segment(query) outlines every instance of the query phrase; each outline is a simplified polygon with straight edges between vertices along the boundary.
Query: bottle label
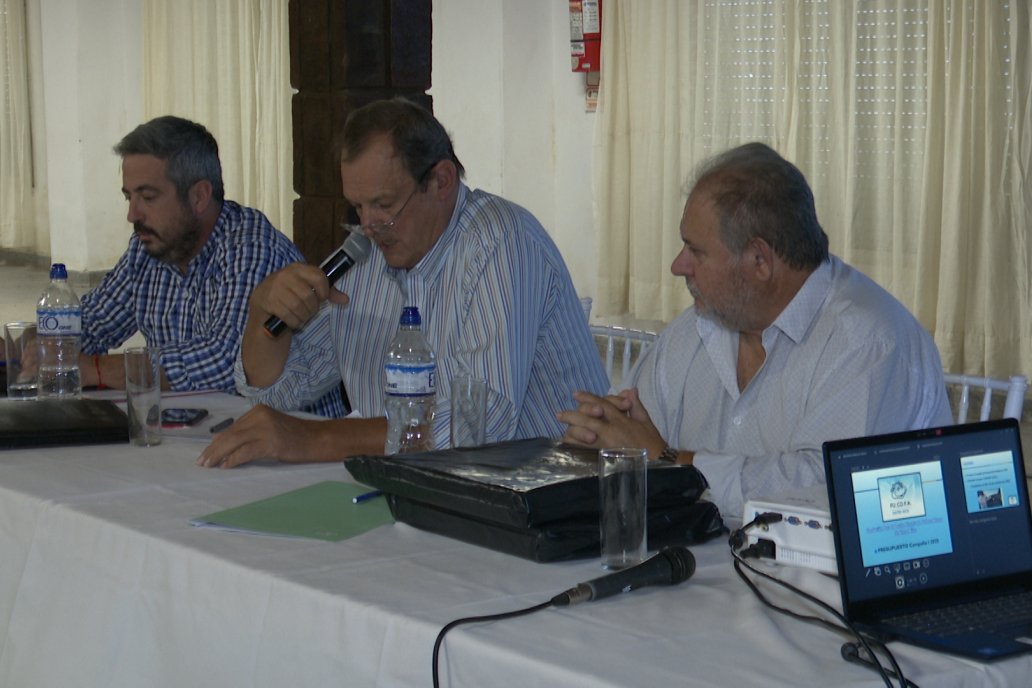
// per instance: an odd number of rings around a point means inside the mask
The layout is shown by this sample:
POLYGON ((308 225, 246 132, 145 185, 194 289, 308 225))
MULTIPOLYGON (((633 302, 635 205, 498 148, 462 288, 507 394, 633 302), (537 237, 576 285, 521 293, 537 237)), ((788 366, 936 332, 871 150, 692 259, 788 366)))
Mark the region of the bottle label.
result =
POLYGON ((81 309, 37 309, 37 328, 39 336, 81 336, 81 309))
POLYGON ((385 390, 387 394, 398 396, 423 396, 436 393, 436 367, 434 363, 420 365, 385 364, 386 382, 385 390))

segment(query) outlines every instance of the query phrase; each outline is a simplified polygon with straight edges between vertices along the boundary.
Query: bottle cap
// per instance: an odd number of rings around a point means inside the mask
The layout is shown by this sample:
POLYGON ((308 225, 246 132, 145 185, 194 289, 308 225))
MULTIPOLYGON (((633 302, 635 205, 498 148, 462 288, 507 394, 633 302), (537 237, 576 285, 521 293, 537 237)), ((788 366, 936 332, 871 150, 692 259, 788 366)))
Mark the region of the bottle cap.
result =
POLYGON ((399 323, 403 326, 417 326, 421 325, 421 319, 418 308, 414 306, 405 306, 399 323))
POLYGON ((61 263, 54 263, 51 268, 50 273, 50 279, 67 279, 67 272, 65 264, 61 263))

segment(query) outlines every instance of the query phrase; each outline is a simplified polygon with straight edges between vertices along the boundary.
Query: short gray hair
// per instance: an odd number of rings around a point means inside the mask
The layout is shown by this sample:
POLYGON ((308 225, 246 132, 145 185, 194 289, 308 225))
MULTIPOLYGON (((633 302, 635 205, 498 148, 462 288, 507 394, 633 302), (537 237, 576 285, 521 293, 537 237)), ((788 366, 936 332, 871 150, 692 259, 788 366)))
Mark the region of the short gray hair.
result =
POLYGON ((751 238, 758 237, 767 242, 777 256, 794 269, 814 269, 828 259, 828 238, 817 218, 812 192, 802 172, 767 145, 753 142, 732 149, 703 162, 698 171, 692 193, 699 192, 709 194, 720 221, 721 240, 734 254, 740 255, 751 238))
POLYGON ((150 155, 166 162, 166 175, 174 185, 181 201, 186 203, 189 190, 197 181, 206 180, 211 183, 213 196, 220 204, 224 199, 224 188, 217 142, 211 133, 200 124, 176 116, 162 116, 140 125, 122 139, 114 148, 115 153, 124 158, 130 155, 150 155))
POLYGON ((345 121, 340 148, 342 162, 350 162, 362 154, 375 136, 382 134, 389 136, 395 150, 413 179, 425 189, 427 173, 434 165, 442 160, 450 160, 456 165, 460 179, 464 174, 464 168, 454 151, 451 139, 443 126, 428 109, 410 100, 398 97, 393 99, 374 101, 352 112, 345 121))

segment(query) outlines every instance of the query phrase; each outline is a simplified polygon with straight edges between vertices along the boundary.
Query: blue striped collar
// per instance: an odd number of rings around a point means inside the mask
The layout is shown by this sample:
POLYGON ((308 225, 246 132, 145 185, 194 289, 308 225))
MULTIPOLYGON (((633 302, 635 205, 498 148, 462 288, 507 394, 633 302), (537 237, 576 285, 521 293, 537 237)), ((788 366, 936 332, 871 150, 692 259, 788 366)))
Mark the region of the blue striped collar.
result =
POLYGON ((458 226, 462 210, 465 205, 467 190, 466 185, 460 181, 456 200, 452 215, 443 233, 429 250, 412 269, 385 267, 387 274, 399 283, 403 283, 408 273, 418 274, 426 282, 431 282, 437 279, 448 262, 448 258, 461 232, 458 226))

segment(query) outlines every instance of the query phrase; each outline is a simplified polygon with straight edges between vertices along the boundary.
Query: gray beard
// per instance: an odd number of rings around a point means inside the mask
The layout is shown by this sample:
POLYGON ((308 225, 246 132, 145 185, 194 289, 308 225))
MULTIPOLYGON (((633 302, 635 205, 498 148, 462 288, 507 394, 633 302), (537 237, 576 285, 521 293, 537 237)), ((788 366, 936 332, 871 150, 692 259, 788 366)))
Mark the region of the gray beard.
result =
MULTIPOLYGON (((175 241, 166 244, 155 251, 147 250, 149 256, 157 260, 173 265, 178 265, 191 255, 200 240, 201 232, 200 222, 195 218, 191 218, 182 223, 180 227, 183 231, 175 241)), ((150 229, 145 227, 148 232, 160 238, 159 234, 150 229)))

